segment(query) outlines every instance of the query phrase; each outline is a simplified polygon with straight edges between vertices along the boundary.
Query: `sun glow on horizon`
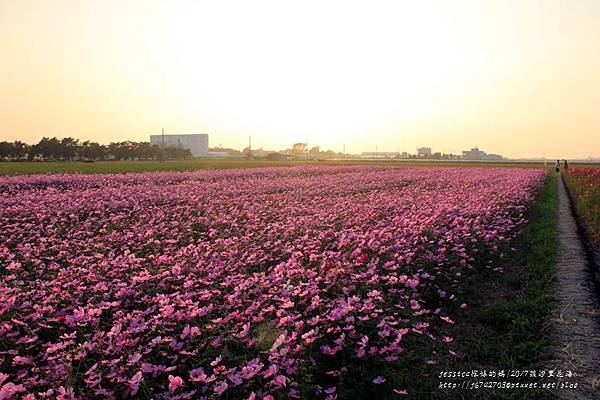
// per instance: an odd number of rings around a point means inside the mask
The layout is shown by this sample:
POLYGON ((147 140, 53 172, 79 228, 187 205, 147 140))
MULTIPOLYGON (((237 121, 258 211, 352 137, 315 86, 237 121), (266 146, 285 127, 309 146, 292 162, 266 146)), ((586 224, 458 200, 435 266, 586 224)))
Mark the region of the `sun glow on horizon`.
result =
POLYGON ((300 140, 339 151, 345 143, 349 151, 371 151, 376 144, 381 149, 412 151, 418 145, 430 145, 442 151, 459 151, 474 145, 510 156, 537 156, 561 151, 584 157, 595 145, 600 156, 600 118, 596 110, 600 102, 599 52, 600 30, 594 22, 600 17, 600 3, 588 2, 433 2, 303 2, 269 1, 247 2, 73 1, 0 3, 0 51, 7 63, 0 63, 0 90, 7 94, 1 111, 0 139, 36 140, 45 135, 70 135, 102 141, 131 139, 144 140, 163 125, 169 130, 211 134, 211 143, 242 148, 251 133, 257 146, 280 149, 300 140), (565 134, 576 139, 576 144, 560 143, 565 134))

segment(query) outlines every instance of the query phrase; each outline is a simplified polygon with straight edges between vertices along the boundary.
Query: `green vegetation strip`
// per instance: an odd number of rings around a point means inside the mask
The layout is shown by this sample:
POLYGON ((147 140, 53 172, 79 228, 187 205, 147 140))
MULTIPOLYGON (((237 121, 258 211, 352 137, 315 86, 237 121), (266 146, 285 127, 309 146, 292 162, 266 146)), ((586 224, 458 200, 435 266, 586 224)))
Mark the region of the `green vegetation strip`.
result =
POLYGON ((464 166, 479 167, 483 166, 506 167, 539 167, 543 164, 516 162, 477 162, 455 161, 409 160, 338 160, 316 161, 278 161, 256 160, 217 160, 193 159, 191 160, 165 161, 102 161, 90 162, 72 161, 18 162, 0 162, 0 176, 5 175, 61 174, 68 173, 80 173, 84 174, 105 173, 153 172, 166 171, 188 171, 210 169, 248 168, 257 167, 288 167, 300 165, 376 165, 399 166, 464 166))
POLYGON ((0 175, 21 175, 44 174, 59 174, 70 173, 93 174, 131 173, 173 171, 188 171, 210 169, 244 168, 274 166, 293 166, 301 163, 242 160, 198 160, 156 161, 139 161, 123 161, 71 162, 62 161, 34 162, 0 162, 0 175))
MULTIPOLYGON (((552 286, 555 272, 558 243, 557 220, 558 214, 557 174, 551 173, 527 216, 528 222, 514 244, 516 251, 499 262, 505 269, 502 275, 492 275, 488 272, 476 273, 464 294, 470 307, 461 320, 456 321, 456 343, 462 356, 458 361, 439 366, 439 370, 521 370, 544 369, 544 364, 540 363, 550 340, 543 332, 543 327, 554 305, 552 286)), ((548 393, 530 389, 510 390, 506 389, 445 392, 439 390, 432 398, 481 399, 539 399, 548 393)))

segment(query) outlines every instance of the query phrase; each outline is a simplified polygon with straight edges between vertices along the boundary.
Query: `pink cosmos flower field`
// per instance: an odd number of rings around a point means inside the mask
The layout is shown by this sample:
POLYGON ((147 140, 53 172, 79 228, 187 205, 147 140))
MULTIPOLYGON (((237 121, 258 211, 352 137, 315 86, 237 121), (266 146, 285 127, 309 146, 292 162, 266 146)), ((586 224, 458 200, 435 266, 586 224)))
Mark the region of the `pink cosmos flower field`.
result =
POLYGON ((112 175, 17 176, 0 178, 0 398, 115 398, 200 399, 351 398, 359 393, 377 398, 403 396, 402 367, 408 363, 435 364, 437 358, 451 353, 454 339, 447 334, 455 315, 465 307, 457 289, 474 265, 498 255, 514 235, 546 174, 543 170, 511 168, 395 168, 354 166, 350 167, 306 167, 112 175), (439 349, 424 355, 423 343, 439 349))

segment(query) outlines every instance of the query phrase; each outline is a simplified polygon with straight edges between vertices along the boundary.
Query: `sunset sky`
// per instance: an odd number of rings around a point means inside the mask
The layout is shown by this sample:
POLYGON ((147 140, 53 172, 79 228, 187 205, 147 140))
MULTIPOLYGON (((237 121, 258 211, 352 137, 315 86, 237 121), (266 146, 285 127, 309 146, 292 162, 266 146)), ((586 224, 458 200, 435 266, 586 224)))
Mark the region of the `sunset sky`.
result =
POLYGON ((0 0, 0 140, 38 141, 42 136, 72 136, 106 143, 119 140, 145 140, 164 126, 167 133, 209 133, 210 146, 245 147, 251 134, 254 147, 284 149, 299 141, 339 151, 345 142, 347 152, 374 151, 413 151, 422 144, 444 152, 459 152, 473 146, 510 157, 600 157, 600 1, 385 1, 254 1, 0 0))

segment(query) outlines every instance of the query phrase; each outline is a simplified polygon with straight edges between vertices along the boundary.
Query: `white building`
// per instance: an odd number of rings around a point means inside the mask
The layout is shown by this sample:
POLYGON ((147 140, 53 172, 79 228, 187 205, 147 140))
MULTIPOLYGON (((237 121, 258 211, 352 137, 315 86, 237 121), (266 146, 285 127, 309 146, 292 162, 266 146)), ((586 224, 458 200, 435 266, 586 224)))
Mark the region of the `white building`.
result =
POLYGON ((467 160, 483 160, 483 155, 484 157, 485 153, 486 152, 480 151, 478 147, 475 147, 470 150, 461 152, 463 153, 463 158, 467 160))
MULTIPOLYGON (((193 157, 206 157, 208 153, 208 134, 164 134, 164 147, 179 147, 190 150, 193 157)), ((156 134, 154 135, 150 135, 150 143, 162 146, 163 142, 163 134, 156 134)))
POLYGON ((498 161, 503 159, 502 155, 494 154, 487 154, 486 152, 482 151, 477 147, 475 147, 468 151, 462 151, 464 160, 477 160, 494 161, 498 161))

